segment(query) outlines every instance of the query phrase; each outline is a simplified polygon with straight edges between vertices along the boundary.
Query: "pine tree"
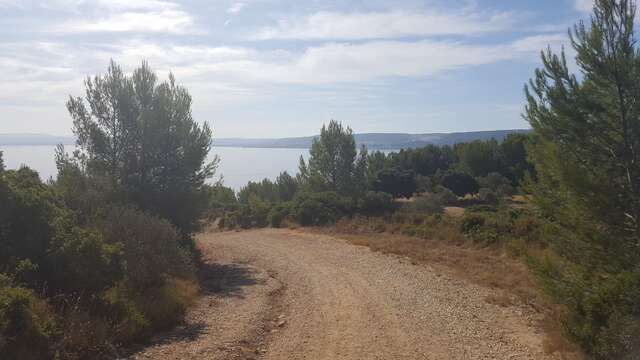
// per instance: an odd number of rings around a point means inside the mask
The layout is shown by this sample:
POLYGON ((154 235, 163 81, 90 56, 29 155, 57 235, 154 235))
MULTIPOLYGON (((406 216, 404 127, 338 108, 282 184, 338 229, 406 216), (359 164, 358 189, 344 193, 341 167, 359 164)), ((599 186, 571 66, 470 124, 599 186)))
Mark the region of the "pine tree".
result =
POLYGON ((564 50, 559 56, 548 50, 542 54, 543 68, 536 71, 535 76, 525 90, 528 101, 525 116, 534 129, 533 142, 530 150, 539 180, 533 187, 535 202, 554 226, 552 246, 561 259, 543 264, 541 271, 545 285, 569 308, 568 329, 595 358, 636 358, 640 352, 640 307, 637 300, 640 296, 640 58, 634 31, 635 3, 627 0, 597 0, 590 23, 579 22, 569 34, 576 53, 576 62, 581 71, 580 77, 570 73, 564 50))
POLYGON ((364 184, 364 169, 366 158, 366 153, 359 158, 352 130, 348 127, 344 128, 341 123, 331 120, 328 126, 323 125, 320 136, 313 140, 308 166, 301 157, 300 174, 314 191, 329 190, 338 192, 345 195, 354 195, 360 184, 364 184))
POLYGON ((112 61, 106 74, 86 79, 86 98, 71 97, 66 105, 73 120, 73 130, 77 137, 78 150, 75 157, 85 167, 89 176, 108 179, 114 193, 121 194, 125 201, 134 203, 139 207, 169 220, 185 234, 191 233, 196 227, 198 218, 206 202, 202 193, 205 180, 213 175, 218 159, 206 162, 211 146, 212 131, 207 124, 200 125, 191 117, 191 97, 186 89, 176 84, 174 76, 170 73, 168 81, 158 83, 156 75, 145 62, 128 77, 119 66, 112 61))

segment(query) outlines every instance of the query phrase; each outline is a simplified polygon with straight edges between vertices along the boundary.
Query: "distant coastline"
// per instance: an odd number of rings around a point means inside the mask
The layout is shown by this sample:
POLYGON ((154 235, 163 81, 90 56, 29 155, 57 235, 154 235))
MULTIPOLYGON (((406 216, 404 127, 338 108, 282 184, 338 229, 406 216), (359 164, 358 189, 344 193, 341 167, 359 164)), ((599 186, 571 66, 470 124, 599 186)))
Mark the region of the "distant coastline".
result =
MULTIPOLYGON (((437 145, 453 145, 457 143, 478 140, 486 140, 495 139, 500 141, 510 134, 517 133, 526 133, 530 131, 525 129, 512 129, 508 130, 480 131, 467 132, 411 134, 405 133, 367 133, 355 134, 355 139, 358 146, 363 145, 372 150, 393 150, 423 147, 430 144, 437 145)), ((274 138, 259 139, 255 138, 221 138, 212 140, 215 147, 264 148, 277 148, 306 149, 310 148, 313 140, 316 136, 306 137, 274 138)), ((44 134, 32 134, 22 133, 20 134, 0 134, 0 146, 10 146, 21 145, 28 146, 64 144, 71 145, 75 144, 75 136, 60 136, 44 134)))
POLYGON ((14 134, 0 134, 0 146, 20 146, 18 145, 28 146, 59 145, 57 144, 70 145, 75 144, 75 137, 71 136, 62 136, 43 134, 19 133, 14 134))

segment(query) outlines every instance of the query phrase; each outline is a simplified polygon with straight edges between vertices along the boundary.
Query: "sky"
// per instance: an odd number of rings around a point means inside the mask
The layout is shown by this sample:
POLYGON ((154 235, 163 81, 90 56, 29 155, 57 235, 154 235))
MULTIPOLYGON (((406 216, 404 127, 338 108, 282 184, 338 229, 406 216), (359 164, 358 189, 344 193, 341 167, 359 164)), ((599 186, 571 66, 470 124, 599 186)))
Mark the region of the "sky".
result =
POLYGON ((111 58, 130 73, 146 59, 163 80, 172 72, 178 83, 188 88, 193 98, 193 117, 200 122, 208 122, 214 130, 214 137, 278 137, 311 135, 332 118, 344 122, 356 132, 446 132, 528 128, 521 115, 524 104, 523 87, 540 63, 540 50, 549 46, 556 51, 568 46, 567 28, 581 19, 588 19, 593 0, 238 0, 201 0, 181 1, 159 0, 0 0, 0 73, 3 77, 0 88, 0 133, 28 133, 71 134, 71 120, 64 105, 69 96, 84 96, 84 78, 105 72, 111 58))

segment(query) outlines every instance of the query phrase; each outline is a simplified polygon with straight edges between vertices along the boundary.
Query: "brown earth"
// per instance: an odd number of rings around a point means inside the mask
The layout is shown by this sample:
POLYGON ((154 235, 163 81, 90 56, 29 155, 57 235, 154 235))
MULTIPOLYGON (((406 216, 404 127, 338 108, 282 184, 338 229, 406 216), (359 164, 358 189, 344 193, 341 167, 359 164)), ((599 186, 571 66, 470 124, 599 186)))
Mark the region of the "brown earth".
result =
POLYGON ((560 356, 546 354, 544 350, 545 335, 538 325, 538 315, 528 307, 514 305, 506 306, 489 301, 494 291, 425 265, 415 265, 406 258, 377 252, 328 235, 291 230, 267 229, 253 231, 210 233, 200 235, 199 244, 206 260, 202 298, 188 315, 186 324, 173 332, 157 337, 151 346, 134 355, 132 359, 430 359, 554 359, 560 356))

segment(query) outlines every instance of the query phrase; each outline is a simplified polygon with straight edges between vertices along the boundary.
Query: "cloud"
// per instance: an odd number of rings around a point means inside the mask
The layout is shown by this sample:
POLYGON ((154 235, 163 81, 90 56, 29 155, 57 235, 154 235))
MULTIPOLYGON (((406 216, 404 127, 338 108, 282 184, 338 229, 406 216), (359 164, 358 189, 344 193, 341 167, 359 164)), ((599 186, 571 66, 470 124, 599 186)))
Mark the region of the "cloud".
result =
POLYGON ((0 8, 6 8, 19 7, 20 5, 18 0, 0 0, 0 8))
POLYGON ((457 43, 425 41, 410 42, 388 41, 377 41, 362 44, 332 43, 306 49, 302 54, 282 54, 276 58, 287 60, 245 59, 216 63, 206 66, 207 71, 220 74, 232 74, 245 81, 298 84, 328 84, 365 81, 392 76, 409 77, 427 76, 458 68, 489 63, 505 59, 505 53, 496 47, 471 46, 457 43))
POLYGON ((247 6, 247 4, 243 2, 237 2, 235 3, 227 9, 227 12, 231 14, 236 14, 240 12, 241 10, 247 6))
POLYGON ((549 44, 556 51, 566 42, 566 36, 553 34, 527 37, 508 43, 493 45, 480 45, 443 40, 397 41, 390 40, 359 43, 334 42, 309 47, 300 52, 288 50, 258 50, 242 47, 183 46, 129 42, 121 44, 111 50, 114 58, 127 64, 135 65, 143 58, 148 59, 154 66, 173 71, 181 78, 192 79, 196 82, 217 82, 254 86, 259 84, 327 85, 351 83, 363 83, 391 77, 415 78, 437 76, 449 71, 503 61, 523 59, 533 61, 537 59, 537 54, 549 44))
MULTIPOLYGON (((504 61, 524 59, 529 62, 537 59, 537 54, 549 44, 556 50, 567 40, 565 35, 542 35, 523 38, 513 42, 489 45, 441 40, 399 41, 390 40, 359 43, 337 42, 311 46, 301 51, 279 49, 261 50, 237 46, 182 45, 138 40, 123 41, 111 44, 82 44, 35 42, 0 44, 0 68, 0 72, 10 75, 8 81, 32 92, 31 96, 44 100, 62 87, 69 86, 69 92, 78 87, 84 76, 103 72, 108 59, 112 58, 129 70, 145 59, 162 75, 172 70, 180 80, 186 83, 197 92, 206 93, 204 89, 225 88, 227 99, 236 95, 242 97, 256 94, 253 90, 266 86, 291 85, 310 85, 365 84, 390 77, 411 78, 428 78, 461 69, 504 61)), ((2 99, 17 98, 10 92, 2 92, 2 99)))
POLYGON ((69 22, 55 27, 51 30, 62 32, 157 32, 181 34, 194 32, 193 25, 193 20, 190 15, 182 11, 169 10, 165 10, 160 12, 127 12, 94 21, 89 21, 69 22))
POLYGON ((515 41, 512 46, 516 51, 526 53, 535 52, 539 53, 540 51, 545 50, 550 47, 552 51, 558 53, 563 49, 568 50, 572 49, 569 38, 566 34, 546 34, 544 35, 536 35, 523 38, 515 41))
POLYGON ((357 13, 319 12, 301 19, 293 18, 279 20, 276 26, 264 28, 258 31, 252 38, 256 40, 279 39, 290 39, 309 40, 320 39, 343 40, 374 39, 387 39, 414 36, 453 35, 473 35, 501 30, 510 26, 514 21, 515 15, 510 12, 505 12, 488 15, 470 13, 450 14, 432 11, 419 13, 404 11, 357 13))
POLYGON ((181 8, 180 5, 171 2, 155 0, 139 0, 135 1, 121 0, 100 0, 89 3, 83 0, 77 0, 71 3, 66 0, 69 10, 79 12, 83 9, 89 19, 73 20, 53 26, 50 30, 54 32, 79 33, 84 32, 140 32, 163 33, 183 34, 196 32, 192 16, 181 8), (92 16, 95 12, 99 16, 92 16))
POLYGON ((594 0, 573 0, 575 1, 574 6, 576 10, 583 12, 591 12, 593 9, 594 4, 594 0))

